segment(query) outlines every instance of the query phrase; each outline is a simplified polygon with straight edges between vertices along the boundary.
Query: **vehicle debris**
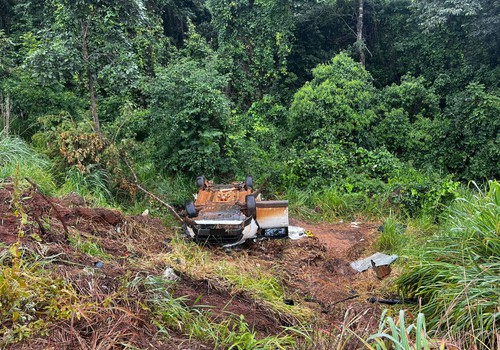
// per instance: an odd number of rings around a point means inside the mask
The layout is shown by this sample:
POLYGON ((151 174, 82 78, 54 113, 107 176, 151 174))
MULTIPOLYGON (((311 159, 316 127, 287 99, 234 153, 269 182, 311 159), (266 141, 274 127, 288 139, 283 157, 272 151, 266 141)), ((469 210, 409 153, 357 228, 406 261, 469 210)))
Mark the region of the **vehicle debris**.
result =
POLYGON ((195 196, 195 201, 190 201, 186 203, 183 229, 186 234, 197 242, 213 244, 222 244, 226 248, 241 244, 247 240, 259 237, 288 236, 288 200, 275 200, 265 201, 261 199, 260 190, 253 191, 253 180, 252 176, 247 176, 244 182, 233 182, 229 184, 214 184, 213 181, 208 181, 204 176, 200 176, 195 180, 199 191, 195 196))
POLYGON ((302 238, 307 237, 312 234, 304 229, 304 228, 293 226, 289 226, 288 229, 288 237, 293 240, 297 240, 302 238))
POLYGON ((169 267, 168 267, 164 270, 163 274, 163 278, 166 280, 171 281, 175 281, 179 279, 179 277, 175 272, 173 268, 169 267))
POLYGON ((355 261, 350 264, 352 268, 359 272, 362 272, 371 268, 375 268, 383 266, 388 266, 398 259, 398 255, 388 255, 381 253, 377 252, 369 257, 355 261))
POLYGON ((374 297, 371 297, 366 300, 372 303, 380 303, 384 304, 391 305, 406 303, 416 303, 416 299, 403 299, 398 297, 394 298, 387 299, 374 297))

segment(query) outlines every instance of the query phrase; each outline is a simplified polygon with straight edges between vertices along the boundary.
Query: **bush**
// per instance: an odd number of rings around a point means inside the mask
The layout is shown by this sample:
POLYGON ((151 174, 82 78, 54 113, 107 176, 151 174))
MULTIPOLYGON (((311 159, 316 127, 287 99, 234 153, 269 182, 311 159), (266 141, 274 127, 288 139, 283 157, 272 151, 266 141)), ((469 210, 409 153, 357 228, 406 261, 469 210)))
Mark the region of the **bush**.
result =
POLYGON ((396 172, 395 176, 391 177, 388 181, 391 194, 391 199, 393 203, 401 206, 408 216, 414 217, 420 214, 429 214, 434 215, 438 214, 458 195, 459 183, 453 180, 452 175, 444 176, 430 171, 424 172, 418 171, 413 168, 408 166, 407 168, 396 172))
POLYGON ((333 143, 353 143, 361 146, 366 140, 366 129, 375 116, 372 106, 375 96, 375 90, 372 85, 369 73, 358 63, 353 60, 344 52, 334 57, 329 64, 322 64, 313 69, 313 80, 307 83, 295 94, 294 99, 289 111, 290 139, 304 148, 322 147, 326 144, 333 143))

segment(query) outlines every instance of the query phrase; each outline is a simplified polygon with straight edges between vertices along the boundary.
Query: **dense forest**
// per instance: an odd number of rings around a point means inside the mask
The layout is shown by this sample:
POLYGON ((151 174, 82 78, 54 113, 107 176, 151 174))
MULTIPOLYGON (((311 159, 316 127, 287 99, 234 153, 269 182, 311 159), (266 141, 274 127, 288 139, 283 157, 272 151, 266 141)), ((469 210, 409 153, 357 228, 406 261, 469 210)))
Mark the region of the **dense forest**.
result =
MULTIPOLYGON (((493 0, 0 0, 0 178, 29 176, 45 194, 55 195, 73 192, 91 199, 95 205, 138 209, 148 199, 134 187, 140 182, 179 209, 192 191, 194 177, 201 175, 224 182, 252 175, 257 183, 266 183, 265 196, 289 199, 292 213, 309 220, 364 217, 421 225, 430 236, 454 224, 473 225, 458 210, 455 198, 464 198, 463 213, 483 212, 475 206, 484 206, 492 216, 476 225, 490 236, 471 236, 463 246, 444 246, 420 259, 442 261, 442 270, 431 269, 437 264, 410 266, 398 283, 401 292, 433 301, 424 310, 431 328, 450 332, 466 344, 493 349, 498 345, 498 322, 499 219, 500 139, 500 1, 493 0), (441 288, 422 290, 422 281, 450 278, 465 271, 490 276, 488 292, 478 294, 480 320, 457 314, 454 325, 444 329, 438 317, 449 306, 434 293, 441 288), (466 270, 457 270, 439 254, 448 249, 451 257, 471 250, 466 270), (475 238, 485 250, 476 251, 475 238)), ((391 241, 388 248, 403 247, 409 242, 391 241)), ((417 240, 412 247, 423 246, 426 240, 417 240)), ((448 239, 457 240, 450 232, 448 239)))

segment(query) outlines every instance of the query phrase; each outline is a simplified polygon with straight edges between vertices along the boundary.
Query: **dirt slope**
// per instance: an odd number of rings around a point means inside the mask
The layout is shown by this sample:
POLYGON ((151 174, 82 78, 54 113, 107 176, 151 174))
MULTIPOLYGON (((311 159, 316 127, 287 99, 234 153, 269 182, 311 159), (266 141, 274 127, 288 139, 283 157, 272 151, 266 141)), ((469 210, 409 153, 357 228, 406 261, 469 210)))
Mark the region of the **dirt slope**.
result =
MULTIPOLYGON (((25 249, 51 260, 52 273, 69 281, 80 294, 103 306, 100 314, 93 314, 79 320, 66 320, 53 324, 45 335, 33 336, 30 341, 21 342, 11 347, 17 349, 56 349, 93 348, 109 349, 124 348, 118 344, 128 344, 141 348, 172 349, 194 349, 211 348, 210 344, 189 340, 179 332, 173 331, 169 340, 161 337, 149 319, 148 312, 137 303, 130 302, 130 297, 144 298, 140 290, 133 291, 125 298, 118 300, 112 309, 105 307, 108 296, 119 294, 123 276, 146 275, 160 275, 168 265, 155 257, 170 250, 170 240, 178 233, 164 227, 158 219, 141 216, 125 216, 115 210, 87 207, 82 198, 75 195, 60 199, 46 198, 32 188, 22 191, 19 202, 27 216, 27 222, 22 226, 19 216, 15 214, 14 186, 7 180, 0 184, 0 241, 4 250, 19 239, 25 249), (103 260, 77 250, 71 240, 75 235, 98 243, 110 258, 103 260), (23 239, 18 236, 20 226, 24 235, 23 239)), ((251 263, 277 271, 283 278, 290 299, 283 302, 298 304, 311 308, 315 314, 315 327, 328 331, 345 321, 345 310, 351 310, 351 314, 367 313, 358 321, 350 326, 355 330, 373 329, 380 314, 379 306, 366 302, 367 297, 381 294, 385 288, 370 271, 360 275, 350 268, 349 262, 372 253, 371 245, 377 236, 376 224, 310 224, 292 220, 293 225, 305 228, 313 233, 313 237, 294 241, 286 239, 250 242, 240 249, 231 251, 206 247, 213 255, 214 259, 231 259, 234 254, 245 254, 251 263)), ((211 306, 215 318, 231 314, 244 315, 245 319, 261 336, 279 334, 288 321, 286 317, 268 309, 249 294, 244 292, 235 293, 215 281, 193 279, 183 274, 175 289, 175 296, 186 296, 188 303, 198 303, 211 306)))

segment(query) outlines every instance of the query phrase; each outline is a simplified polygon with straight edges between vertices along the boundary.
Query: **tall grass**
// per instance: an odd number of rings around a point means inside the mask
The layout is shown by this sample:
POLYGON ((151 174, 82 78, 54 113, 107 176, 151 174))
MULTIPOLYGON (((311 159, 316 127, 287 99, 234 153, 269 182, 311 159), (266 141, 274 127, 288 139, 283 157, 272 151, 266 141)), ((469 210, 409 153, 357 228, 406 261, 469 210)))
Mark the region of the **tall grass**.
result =
POLYGON ((75 167, 70 168, 66 173, 66 176, 63 183, 58 192, 60 196, 66 194, 73 192, 83 197, 88 201, 95 205, 103 207, 113 204, 113 196, 109 189, 108 175, 105 171, 94 166, 94 167, 88 166, 88 172, 83 173, 75 167))
POLYGON ((417 297, 422 299, 422 311, 426 314, 429 326, 440 332, 447 333, 449 338, 460 338, 465 348, 482 348, 497 349, 500 345, 497 336, 500 324, 500 184, 496 181, 491 181, 488 190, 483 190, 464 198, 457 199, 445 214, 443 228, 427 247, 427 251, 421 254, 420 261, 398 279, 398 285, 403 294, 408 297, 417 297))
POLYGON ((54 191, 55 185, 50 169, 50 163, 34 150, 29 147, 25 142, 18 138, 14 137, 6 137, 0 133, 0 179, 8 177, 13 177, 18 168, 20 177, 28 177, 38 184, 38 185, 44 192, 49 193, 54 191))

